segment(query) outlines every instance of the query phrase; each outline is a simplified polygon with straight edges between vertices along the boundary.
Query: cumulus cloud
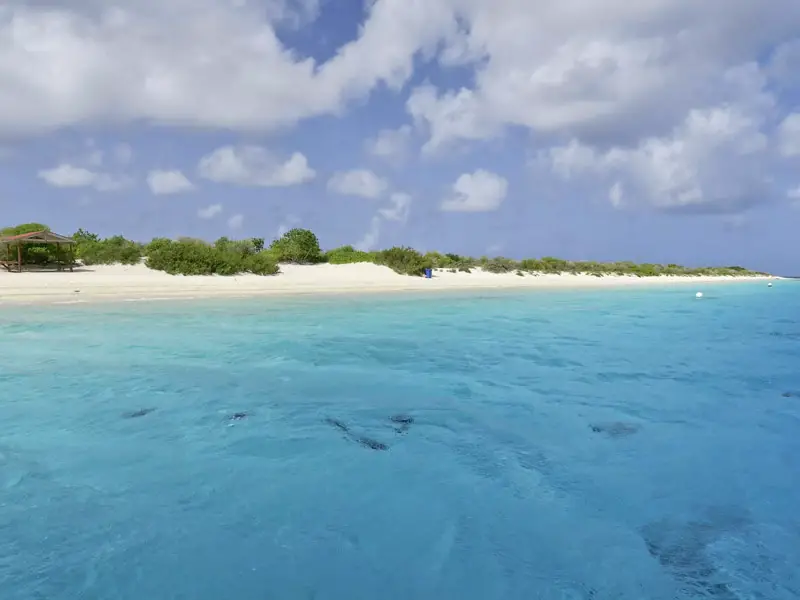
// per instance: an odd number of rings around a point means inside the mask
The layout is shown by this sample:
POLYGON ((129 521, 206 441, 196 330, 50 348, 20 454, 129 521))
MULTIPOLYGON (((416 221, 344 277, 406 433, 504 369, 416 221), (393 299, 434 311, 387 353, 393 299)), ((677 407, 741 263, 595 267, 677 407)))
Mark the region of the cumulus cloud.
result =
POLYGON ((465 173, 460 176, 453 185, 452 194, 441 203, 441 210, 448 212, 488 212, 496 210, 500 207, 507 194, 508 188, 508 183, 506 179, 496 174, 479 168, 473 173, 465 173))
POLYGON ((786 157, 795 157, 800 156, 800 111, 789 115, 783 120, 779 128, 779 143, 781 153, 786 157))
POLYGON ((209 205, 198 210, 198 217, 205 220, 211 219, 215 217, 220 214, 223 210, 222 205, 217 203, 209 205))
POLYGON ((364 251, 371 251, 377 248, 383 224, 388 221, 403 224, 407 221, 410 212, 410 208, 412 201, 412 196, 404 192, 396 192, 391 194, 388 205, 379 209, 370 221, 369 227, 362 238, 353 246, 357 249, 364 251))
POLYGON ((112 192, 124 189, 130 185, 131 181, 128 177, 100 172, 81 167, 77 167, 67 163, 63 163, 50 169, 46 169, 38 171, 38 177, 51 186, 61 188, 79 188, 83 187, 92 188, 100 192, 112 192))
POLYGON ((183 193, 193 190, 194 186, 182 172, 178 170, 151 170, 147 177, 147 183, 152 193, 156 195, 163 195, 183 193))
POLYGON ((390 201, 389 206, 379 209, 378 213, 384 220, 396 221, 404 223, 407 219, 409 214, 412 198, 409 194, 402 192, 395 192, 390 197, 390 201))
POLYGON ((714 212, 739 210, 759 202, 768 190, 770 183, 764 172, 764 161, 769 158, 768 137, 761 132, 761 124, 758 120, 731 107, 720 107, 715 109, 691 111, 684 122, 669 135, 644 139, 634 147, 613 147, 603 152, 576 141, 550 150, 549 155, 554 171, 566 179, 587 174, 605 176, 616 180, 609 192, 609 200, 617 207, 643 202, 661 209, 714 212))
POLYGON ((380 197, 388 190, 389 186, 388 182, 369 170, 363 169, 356 169, 351 171, 335 173, 328 182, 327 186, 330 191, 342 195, 357 196, 370 199, 374 199, 380 197))
POLYGON ((408 124, 396 129, 385 129, 380 131, 375 138, 368 140, 366 144, 367 150, 371 155, 391 163, 397 164, 403 162, 407 157, 411 140, 412 129, 408 124))
POLYGON ((369 227, 361 239, 354 244, 355 249, 366 252, 372 251, 376 249, 379 240, 382 221, 378 215, 372 217, 369 227))
POLYGON ((238 230, 243 226, 244 218, 243 214, 234 214, 228 219, 227 223, 229 228, 233 230, 238 230))
POLYGON ((197 170, 200 177, 219 183, 226 183, 240 186, 285 187, 301 184, 311 180, 317 175, 309 166, 306 157, 297 151, 283 163, 262 147, 249 145, 247 146, 223 146, 200 159, 197 170))
POLYGON ((274 131, 314 116, 339 112, 349 100, 364 96, 381 82, 396 89, 412 75, 415 53, 424 48, 434 48, 439 37, 456 19, 451 7, 384 0, 373 1, 359 38, 345 45, 324 65, 286 50, 275 31, 279 25, 298 24, 313 19, 318 9, 317 0, 248 2, 225 0, 145 0, 115 6, 93 0, 50 0, 46 3, 11 3, 0 10, 0 133, 24 135, 91 121, 118 122, 140 121, 179 126, 223 127, 228 129, 274 131))
POLYGON ((120 164, 125 165, 129 164, 133 159, 133 150, 130 145, 123 143, 118 143, 114 148, 113 152, 115 161, 120 164))
MULTIPOLYGON (((205 0, 139 1, 116 6, 97 0, 20 1, 3 3, 0 15, 0 138, 24 136, 80 125, 133 123, 264 132, 283 131, 302 120, 322 115, 339 115, 380 87, 403 93, 416 64, 430 62, 463 68, 469 83, 445 88, 424 82, 411 91, 405 106, 415 126, 428 137, 423 151, 431 153, 461 142, 491 139, 512 128, 529 134, 537 148, 562 147, 569 139, 600 154, 627 152, 632 160, 651 149, 673 147, 692 115, 730 108, 757 122, 763 134, 786 117, 787 100, 776 95, 800 90, 800 15, 795 0, 647 0, 562 0, 555 4, 537 0, 444 0, 437 2, 370 0, 356 38, 336 49, 324 63, 284 46, 275 29, 308 24, 319 12, 319 0, 205 0)), ((726 184, 711 174, 722 159, 709 159, 693 178, 705 200, 688 204, 731 208, 742 203, 719 195, 726 184)), ((261 176, 226 175, 247 185, 283 185, 310 170, 302 154, 293 156, 295 176, 275 174, 281 164, 272 158, 261 176)), ((401 137, 378 136, 369 151, 380 157, 393 156, 401 137)), ((777 157, 764 150, 759 167, 769 174, 777 157)), ((623 176, 621 207, 636 190, 623 176)), ((792 142, 776 141, 785 158, 795 157, 792 142)), ((742 188, 754 185, 740 182, 724 193, 742 197, 742 188)), ((678 192, 646 194, 651 199, 677 198, 678 192)), ((736 143, 711 147, 727 153, 736 143)))

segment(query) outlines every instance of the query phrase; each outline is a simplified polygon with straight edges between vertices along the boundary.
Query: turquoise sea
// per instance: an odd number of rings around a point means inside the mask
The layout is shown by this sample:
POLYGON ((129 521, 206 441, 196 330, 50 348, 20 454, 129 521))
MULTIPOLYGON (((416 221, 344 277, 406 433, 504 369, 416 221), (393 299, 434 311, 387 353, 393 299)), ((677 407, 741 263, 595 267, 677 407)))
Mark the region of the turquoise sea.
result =
POLYGON ((0 600, 549 600, 798 599, 800 583, 800 283, 708 285, 700 301, 687 286, 668 289, 383 296, 134 303, 3 309, 0 333, 0 600))

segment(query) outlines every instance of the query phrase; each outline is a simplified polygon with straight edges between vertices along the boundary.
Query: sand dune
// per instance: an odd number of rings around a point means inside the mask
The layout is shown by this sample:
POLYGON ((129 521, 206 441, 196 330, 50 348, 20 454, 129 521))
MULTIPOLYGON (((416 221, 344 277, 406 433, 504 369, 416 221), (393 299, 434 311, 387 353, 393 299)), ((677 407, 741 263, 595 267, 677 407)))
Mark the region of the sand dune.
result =
POLYGON ((432 279, 399 275, 388 268, 368 263, 342 265, 281 265, 281 274, 274 276, 241 275, 229 277, 215 276, 173 276, 144 266, 100 265, 69 272, 32 272, 14 273, 0 272, 0 303, 56 303, 101 300, 121 300, 249 296, 279 294, 309 294, 486 289, 514 289, 599 288, 625 286, 647 286, 671 284, 707 284, 753 279, 749 277, 675 277, 641 278, 630 276, 609 276, 600 278, 589 275, 539 275, 493 274, 476 269, 470 273, 435 271, 432 279))

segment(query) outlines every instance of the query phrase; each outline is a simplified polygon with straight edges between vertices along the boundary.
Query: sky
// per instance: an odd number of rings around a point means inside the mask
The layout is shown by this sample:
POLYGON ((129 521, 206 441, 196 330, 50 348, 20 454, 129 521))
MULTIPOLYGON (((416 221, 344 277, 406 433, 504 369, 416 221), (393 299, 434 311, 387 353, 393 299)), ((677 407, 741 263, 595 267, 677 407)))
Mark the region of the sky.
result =
POLYGON ((158 236, 274 238, 294 226, 313 229, 325 249, 349 243, 366 250, 402 245, 462 254, 748 266, 785 274, 800 274, 800 23, 797 0, 304 0, 4 0, 0 16, 0 226, 36 221, 68 235, 79 228, 145 241, 158 236))

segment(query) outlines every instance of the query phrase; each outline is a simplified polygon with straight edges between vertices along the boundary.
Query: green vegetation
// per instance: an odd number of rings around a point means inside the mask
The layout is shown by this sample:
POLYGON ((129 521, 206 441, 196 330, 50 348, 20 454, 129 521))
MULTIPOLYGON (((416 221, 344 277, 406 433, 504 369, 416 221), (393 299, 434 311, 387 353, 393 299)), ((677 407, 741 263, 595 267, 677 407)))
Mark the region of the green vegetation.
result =
POLYGON ((270 250, 275 256, 279 262, 295 263, 300 264, 312 264, 322 262, 322 254, 318 240, 315 234, 309 230, 295 228, 290 230, 278 239, 274 240, 270 246, 270 250))
POLYGON ((327 251, 323 256, 323 261, 332 264, 347 264, 367 262, 376 262, 376 253, 360 251, 353 248, 353 246, 347 245, 327 251))
MULTIPOLYGON (((147 267, 178 275, 233 275, 241 273, 272 275, 279 273, 279 263, 312 264, 320 263, 347 264, 367 262, 388 267, 398 273, 413 276, 422 276, 426 268, 443 269, 453 272, 469 272, 477 268, 492 273, 513 273, 518 276, 567 273, 592 275, 598 277, 609 275, 628 275, 642 277, 673 276, 702 276, 763 275, 737 266, 690 268, 672 264, 663 265, 646 263, 571 261, 550 257, 518 260, 502 257, 485 257, 476 258, 449 253, 430 252, 423 254, 407 246, 372 252, 360 251, 349 245, 322 252, 317 236, 310 230, 295 228, 276 239, 266 249, 264 237, 235 240, 223 237, 212 243, 192 238, 156 238, 145 244, 129 240, 120 235, 103 238, 80 228, 72 237, 76 242, 74 255, 86 265, 111 264, 137 264, 144 260, 147 267)), ((40 244, 23 245, 23 263, 45 265, 56 263, 56 247, 40 244)), ((0 235, 9 236, 51 229, 42 223, 28 223, 0 230, 0 235)))
MULTIPOLYGON (((24 244, 22 247, 22 260, 24 264, 30 264, 41 266, 56 263, 58 258, 56 254, 57 250, 55 246, 43 244, 24 244)), ((14 236, 43 231, 50 231, 49 227, 40 223, 28 223, 12 227, 7 227, 0 230, 0 236, 14 236)), ((2 254, 0 254, 0 260, 5 260, 5 249, 2 249, 2 254)), ((16 254, 14 254, 13 259, 16 260, 16 254)))
POLYGON ((157 239, 147 245, 146 265, 150 268, 176 275, 234 275, 247 272, 259 275, 273 275, 278 273, 279 269, 275 255, 271 252, 263 250, 263 240, 253 239, 233 241, 223 237, 212 244, 199 240, 188 238, 176 240, 157 239))
POLYGON ((429 257, 423 255, 414 249, 406 247, 393 247, 393 248, 375 253, 375 263, 386 266, 400 274, 419 276, 423 275, 426 268, 433 268, 433 263, 429 257))

